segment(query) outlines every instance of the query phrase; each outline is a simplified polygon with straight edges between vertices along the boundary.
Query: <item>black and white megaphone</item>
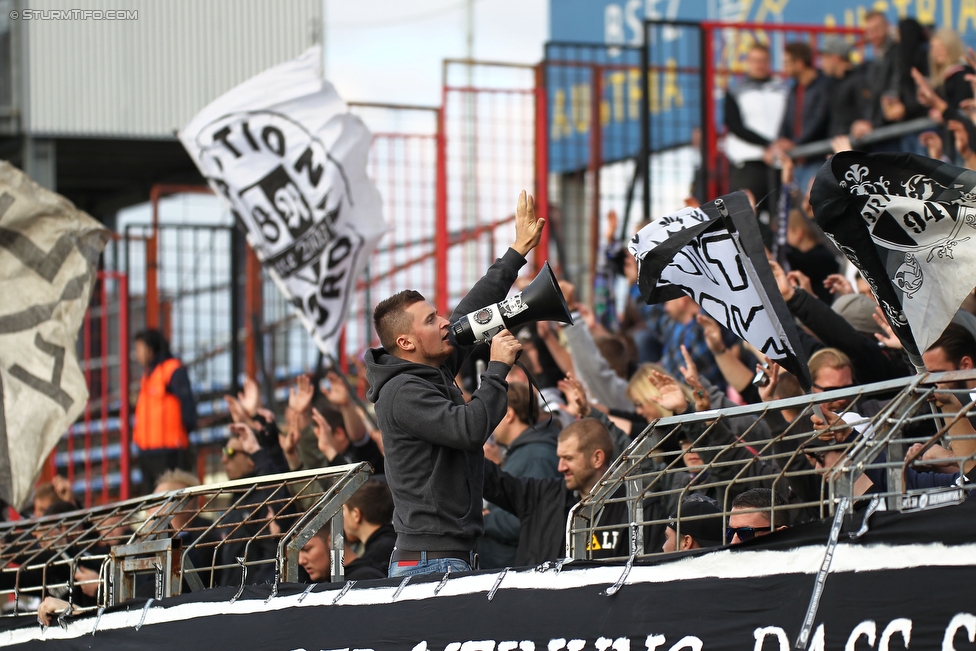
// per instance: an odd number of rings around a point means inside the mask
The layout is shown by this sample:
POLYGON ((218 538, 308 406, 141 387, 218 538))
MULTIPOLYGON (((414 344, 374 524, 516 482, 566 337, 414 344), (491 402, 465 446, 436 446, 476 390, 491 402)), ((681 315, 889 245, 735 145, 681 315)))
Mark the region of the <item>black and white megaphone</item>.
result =
POLYGON ((459 345, 466 346, 479 342, 488 342, 496 334, 505 329, 513 332, 522 325, 539 321, 552 321, 569 324, 573 324, 573 320, 562 292, 548 262, 547 261, 539 274, 523 291, 495 304, 486 306, 459 318, 450 325, 450 334, 459 345))

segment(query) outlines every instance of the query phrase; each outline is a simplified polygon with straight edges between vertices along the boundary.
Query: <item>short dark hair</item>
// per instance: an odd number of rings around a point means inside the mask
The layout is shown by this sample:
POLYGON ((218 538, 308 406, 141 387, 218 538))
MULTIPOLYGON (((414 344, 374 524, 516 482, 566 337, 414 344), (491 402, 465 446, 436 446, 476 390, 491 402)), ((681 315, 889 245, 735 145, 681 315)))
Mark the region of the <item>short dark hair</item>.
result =
POLYGON ((976 339, 968 329, 957 323, 950 323, 939 338, 929 347, 929 351, 939 348, 943 350, 947 360, 958 367, 963 357, 969 356, 976 364, 976 339))
POLYGON ((46 482, 36 486, 34 497, 35 500, 56 500, 60 499, 52 482, 46 482))
POLYGON ((767 488, 753 488, 745 491, 734 498, 732 504, 732 509, 744 509, 753 510, 768 509, 760 513, 769 520, 770 526, 774 529, 786 523, 786 513, 779 507, 786 507, 787 503, 779 494, 767 488), (774 505, 778 510, 771 510, 774 505))
POLYGON ((766 45, 762 43, 758 42, 754 42, 752 46, 751 46, 748 51, 759 50, 763 52, 768 55, 770 55, 770 48, 766 45))
POLYGON ((394 507, 390 489, 386 483, 377 479, 371 479, 366 482, 347 500, 346 504, 350 509, 355 508, 359 509, 365 521, 374 525, 382 525, 392 522, 394 507))
POLYGON ((630 358, 629 352, 626 344, 622 337, 613 335, 609 335, 596 338, 595 343, 600 353, 604 358, 617 376, 625 380, 629 379, 628 369, 630 358))
POLYGON ((813 52, 810 45, 801 41, 794 41, 786 44, 785 49, 786 54, 795 60, 803 63, 805 67, 812 67, 813 63, 813 52))
POLYGON ((538 419, 538 404, 533 390, 527 383, 521 382, 510 382, 508 389, 508 405, 514 412, 520 421, 528 425, 534 425, 538 419))
POLYGON ((332 430, 341 429, 346 432, 345 420, 341 412, 330 405, 332 404, 323 400, 318 407, 319 411, 332 430))
POLYGON ((558 441, 562 442, 571 438, 577 438, 579 450, 585 454, 590 454, 598 449, 604 451, 608 464, 614 457, 614 443, 606 427, 598 420, 594 418, 584 418, 570 424, 558 435, 558 441))
POLYGON ((407 332, 412 324, 411 317, 406 314, 406 309, 415 303, 425 301, 424 296, 415 290, 410 289, 399 292, 380 302, 375 308, 373 314, 374 327, 382 346, 388 353, 395 354, 397 349, 396 340, 398 336, 407 332))
POLYGON ((148 347, 152 353, 154 358, 168 357, 170 354, 169 344, 162 332, 159 329, 142 329, 135 334, 134 341, 140 341, 148 347))

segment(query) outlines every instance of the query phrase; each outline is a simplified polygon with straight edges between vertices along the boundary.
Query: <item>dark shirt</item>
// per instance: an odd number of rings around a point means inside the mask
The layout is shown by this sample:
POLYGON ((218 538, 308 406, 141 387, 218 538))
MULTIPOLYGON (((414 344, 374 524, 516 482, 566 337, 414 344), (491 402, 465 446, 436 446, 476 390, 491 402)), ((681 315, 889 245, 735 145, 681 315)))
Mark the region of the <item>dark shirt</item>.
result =
POLYGON ((791 269, 798 270, 810 278, 812 287, 816 296, 826 303, 831 304, 834 298, 822 283, 828 275, 839 273, 839 264, 837 260, 827 247, 822 244, 818 244, 805 252, 791 246, 787 252, 787 259, 791 269))
POLYGON ((791 86, 787 101, 786 110, 780 132, 780 136, 790 140, 796 145, 810 143, 827 137, 830 113, 829 112, 833 80, 817 71, 816 77, 805 87, 795 83, 791 86), (802 94, 802 102, 798 101, 802 94))
POLYGON ((888 38, 885 43, 883 52, 875 54, 875 58, 867 63, 865 67, 865 95, 866 99, 864 117, 875 126, 880 126, 886 123, 882 108, 881 99, 885 94, 900 96, 900 57, 898 49, 892 40, 888 38))
POLYGON ((849 70, 844 77, 835 81, 830 91, 829 118, 827 137, 833 137, 839 135, 846 135, 850 133, 851 125, 857 120, 862 118, 865 112, 865 99, 862 91, 865 84, 862 68, 849 70))
POLYGON ((371 578, 387 578, 391 556, 396 542, 396 533, 392 524, 384 524, 371 535, 365 542, 365 548, 362 556, 345 566, 345 574, 348 579, 371 578), (372 573, 366 569, 380 570, 380 577, 365 576, 372 573))

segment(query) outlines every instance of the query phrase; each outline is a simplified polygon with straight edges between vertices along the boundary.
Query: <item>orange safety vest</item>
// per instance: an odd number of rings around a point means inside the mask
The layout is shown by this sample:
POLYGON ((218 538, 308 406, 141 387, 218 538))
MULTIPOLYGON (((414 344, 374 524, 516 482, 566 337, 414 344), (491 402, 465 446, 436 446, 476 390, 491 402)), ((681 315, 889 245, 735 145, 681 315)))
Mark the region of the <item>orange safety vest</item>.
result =
POLYGON ((158 364, 148 377, 144 375, 141 380, 140 391, 136 407, 133 440, 141 450, 160 449, 180 449, 189 447, 188 435, 182 421, 181 404, 177 397, 167 392, 166 388, 173 374, 181 365, 177 359, 171 358, 158 364))

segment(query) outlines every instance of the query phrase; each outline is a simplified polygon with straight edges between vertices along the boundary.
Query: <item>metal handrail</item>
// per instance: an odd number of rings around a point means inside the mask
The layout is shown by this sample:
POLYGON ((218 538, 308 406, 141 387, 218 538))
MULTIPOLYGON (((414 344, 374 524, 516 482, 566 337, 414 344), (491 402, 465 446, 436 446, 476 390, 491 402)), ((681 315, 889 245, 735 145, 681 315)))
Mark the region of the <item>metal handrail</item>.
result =
POLYGON ((334 467, 247 478, 131 499, 123 502, 58 515, 0 524, 0 597, 8 595, 10 604, 0 616, 34 615, 41 598, 52 595, 72 603, 74 613, 109 606, 134 596, 134 590, 151 583, 154 596, 169 596, 187 588, 194 591, 218 585, 220 577, 231 577, 239 567, 242 575, 233 587, 243 587, 247 573, 274 566, 274 581, 298 581, 298 552, 326 523, 341 534, 332 536, 332 578, 340 581, 343 573, 342 505, 372 475, 372 469, 367 462, 334 467), (157 575, 155 582, 135 577, 138 572, 157 575), (99 573, 94 579, 80 567, 99 573), (86 585, 95 596, 84 595, 86 585))
POLYGON ((671 524, 680 537, 682 524, 701 518, 681 515, 685 499, 694 492, 714 496, 720 509, 721 527, 724 532, 730 515, 732 498, 748 488, 767 487, 796 498, 784 505, 771 504, 760 511, 783 511, 783 517, 791 520, 818 519, 832 515, 843 497, 849 498, 851 512, 876 495, 890 511, 916 508, 918 495, 954 489, 951 501, 965 499, 966 472, 960 472, 960 486, 908 491, 908 467, 922 474, 953 463, 963 470, 974 462, 976 453, 960 455, 948 451, 948 446, 965 444, 970 450, 976 434, 949 434, 951 425, 976 415, 976 401, 965 384, 976 384, 976 370, 916 376, 764 403, 658 419, 634 439, 586 497, 571 509, 567 523, 567 555, 578 559, 593 558, 589 543, 596 532, 627 531, 629 557, 651 556, 662 550, 645 548, 645 534, 671 524), (850 402, 839 414, 859 435, 832 442, 809 424, 815 407, 842 400, 850 402), (765 438, 756 438, 757 424, 785 411, 796 415, 783 431, 765 438), (947 445, 942 460, 905 459, 905 450, 915 443, 947 445), (956 394, 962 408, 948 412, 937 412, 928 406, 936 394, 956 394), (599 521, 609 505, 626 503, 630 517, 628 523, 599 521), (872 417, 855 417, 859 402, 893 394, 872 417), (730 440, 724 428, 732 417, 753 417, 754 422, 730 440), (866 473, 887 479, 867 494, 861 493, 857 482, 866 473), (814 455, 831 455, 830 468, 816 468, 806 461, 806 451, 815 445, 814 455), (793 483, 819 484, 819 495, 793 491, 793 483), (704 465, 690 469, 684 461, 690 452, 700 455, 704 465), (679 438, 687 438, 685 448, 672 453, 679 438), (661 515, 664 504, 672 507, 661 515))

